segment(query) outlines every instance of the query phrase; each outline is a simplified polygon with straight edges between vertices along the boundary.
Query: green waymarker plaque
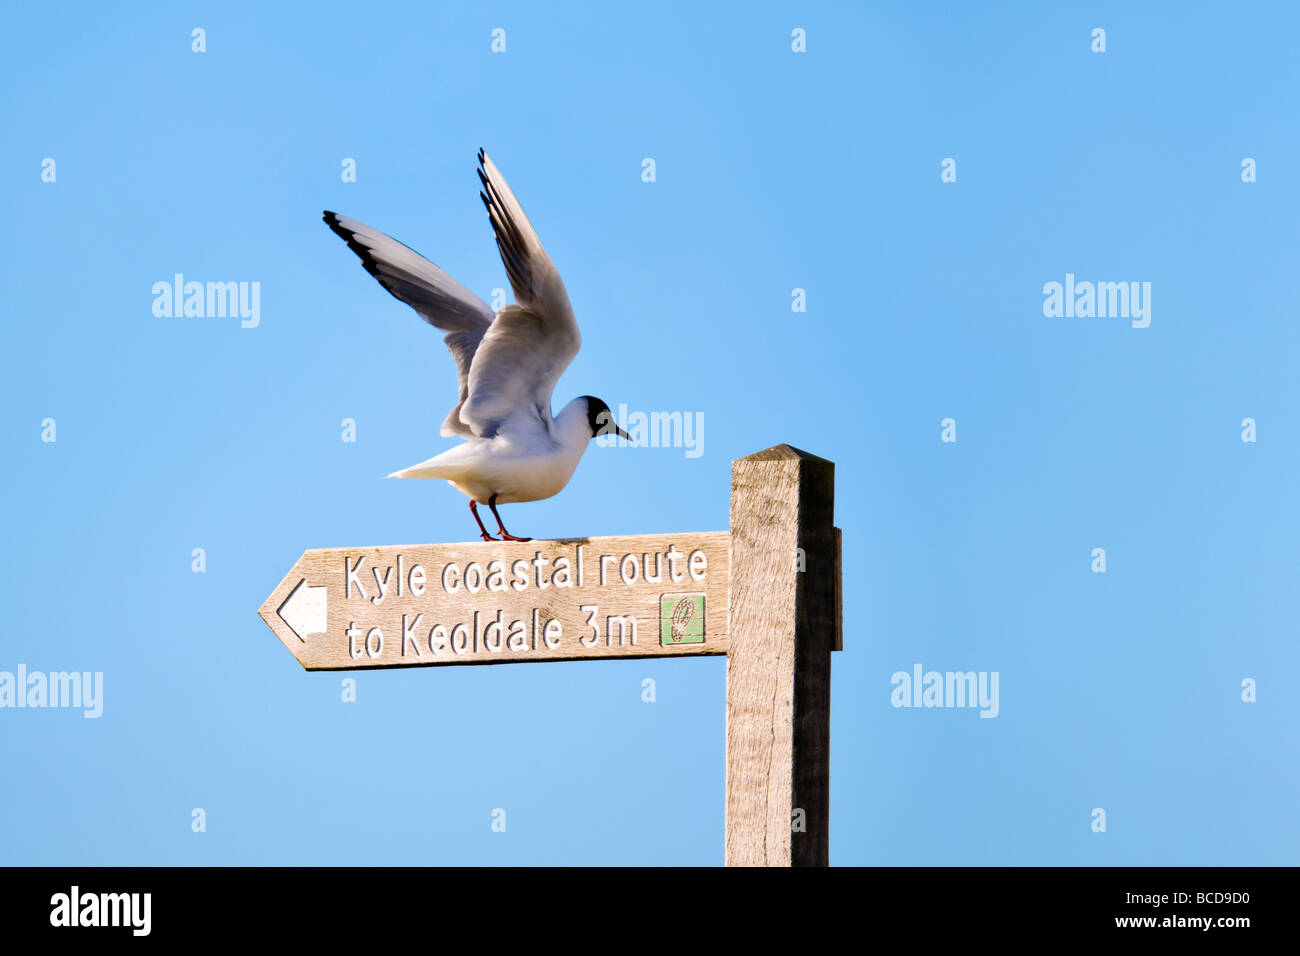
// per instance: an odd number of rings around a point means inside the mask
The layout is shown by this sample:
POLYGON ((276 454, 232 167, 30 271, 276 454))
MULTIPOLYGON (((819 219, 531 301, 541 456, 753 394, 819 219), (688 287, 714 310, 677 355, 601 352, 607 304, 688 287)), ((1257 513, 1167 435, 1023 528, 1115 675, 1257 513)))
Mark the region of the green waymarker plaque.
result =
POLYGON ((660 646, 669 646, 683 644, 701 644, 705 642, 705 595, 701 593, 679 594, 662 594, 660 604, 660 646))

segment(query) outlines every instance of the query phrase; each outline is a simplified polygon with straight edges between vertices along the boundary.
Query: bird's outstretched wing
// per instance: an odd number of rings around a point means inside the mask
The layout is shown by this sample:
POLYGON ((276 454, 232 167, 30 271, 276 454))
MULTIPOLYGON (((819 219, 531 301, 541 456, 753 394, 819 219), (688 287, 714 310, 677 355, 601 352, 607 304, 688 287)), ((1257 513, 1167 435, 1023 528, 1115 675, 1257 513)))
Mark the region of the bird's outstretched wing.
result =
POLYGON ((482 196, 517 303, 501 310, 483 336, 470 367, 467 399, 460 408, 460 419, 481 436, 488 437, 517 429, 532 431, 551 422, 551 396, 557 380, 579 350, 581 338, 562 280, 523 210, 505 180, 487 155, 479 150, 479 176, 483 186, 482 196))
POLYGON ((443 339, 457 364, 459 400, 442 425, 441 433, 445 436, 457 434, 472 438, 476 432, 461 419, 461 411, 468 395, 470 371, 476 350, 493 321, 493 312, 487 304, 431 262, 400 242, 357 221, 326 210, 322 218, 360 258, 363 266, 392 295, 410 306, 428 323, 448 333, 443 339))

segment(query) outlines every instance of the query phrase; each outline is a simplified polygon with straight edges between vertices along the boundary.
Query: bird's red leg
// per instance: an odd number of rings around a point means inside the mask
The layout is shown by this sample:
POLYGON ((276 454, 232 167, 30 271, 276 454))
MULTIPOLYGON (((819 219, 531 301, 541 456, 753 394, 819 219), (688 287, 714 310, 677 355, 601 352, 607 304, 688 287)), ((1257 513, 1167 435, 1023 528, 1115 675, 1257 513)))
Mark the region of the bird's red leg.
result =
MULTIPOLYGON (((486 541, 493 541, 497 540, 488 533, 479 516, 477 511, 476 502, 471 498, 469 503, 469 507, 481 531, 483 540, 486 541)), ((495 508, 493 510, 495 515, 495 508)))
POLYGON ((517 537, 512 535, 507 532, 496 509, 495 501, 498 495, 494 493, 489 500, 489 506, 498 523, 500 536, 502 540, 525 542, 533 540, 527 537, 517 537))

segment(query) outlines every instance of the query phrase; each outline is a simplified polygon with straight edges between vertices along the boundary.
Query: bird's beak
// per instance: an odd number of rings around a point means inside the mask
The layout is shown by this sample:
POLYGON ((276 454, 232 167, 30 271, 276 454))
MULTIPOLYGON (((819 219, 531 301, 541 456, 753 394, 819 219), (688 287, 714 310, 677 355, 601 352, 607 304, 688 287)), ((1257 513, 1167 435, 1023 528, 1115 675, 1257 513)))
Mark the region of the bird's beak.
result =
POLYGON ((633 442, 632 436, 620 427, 614 424, 613 429, 616 434, 630 442, 633 442))

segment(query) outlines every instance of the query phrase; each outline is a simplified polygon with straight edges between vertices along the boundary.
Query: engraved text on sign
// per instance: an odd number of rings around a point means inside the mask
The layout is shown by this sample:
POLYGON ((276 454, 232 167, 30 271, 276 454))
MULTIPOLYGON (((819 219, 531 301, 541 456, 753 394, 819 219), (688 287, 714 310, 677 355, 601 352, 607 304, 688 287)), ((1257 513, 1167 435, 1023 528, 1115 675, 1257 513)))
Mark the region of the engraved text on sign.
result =
POLYGON ((728 532, 702 533, 577 539, 569 541, 494 542, 307 551, 264 604, 260 614, 307 670, 727 653, 728 532))

